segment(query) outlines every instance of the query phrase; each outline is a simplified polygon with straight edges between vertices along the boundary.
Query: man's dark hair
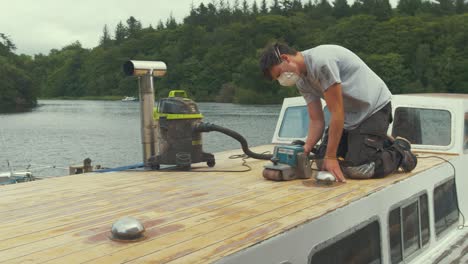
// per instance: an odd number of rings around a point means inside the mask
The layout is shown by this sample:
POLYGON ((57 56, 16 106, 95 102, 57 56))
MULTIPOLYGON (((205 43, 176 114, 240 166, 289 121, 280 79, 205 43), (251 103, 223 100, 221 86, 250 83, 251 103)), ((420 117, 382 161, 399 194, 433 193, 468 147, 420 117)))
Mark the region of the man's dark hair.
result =
POLYGON ((272 80, 272 77, 270 71, 272 67, 281 63, 282 61, 279 55, 283 54, 296 55, 297 51, 286 44, 277 42, 266 46, 260 58, 259 64, 265 78, 272 80))

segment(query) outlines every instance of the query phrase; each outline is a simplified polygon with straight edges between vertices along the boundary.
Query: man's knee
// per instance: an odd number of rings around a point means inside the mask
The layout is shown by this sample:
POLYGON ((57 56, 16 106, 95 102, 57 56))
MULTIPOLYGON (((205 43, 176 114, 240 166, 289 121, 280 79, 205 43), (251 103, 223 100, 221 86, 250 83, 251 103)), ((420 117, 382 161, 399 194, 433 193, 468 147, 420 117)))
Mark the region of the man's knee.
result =
POLYGON ((354 179, 368 179, 374 177, 375 173, 375 162, 369 162, 371 163, 364 164, 357 166, 343 166, 341 167, 343 172, 346 176, 346 177, 354 179))

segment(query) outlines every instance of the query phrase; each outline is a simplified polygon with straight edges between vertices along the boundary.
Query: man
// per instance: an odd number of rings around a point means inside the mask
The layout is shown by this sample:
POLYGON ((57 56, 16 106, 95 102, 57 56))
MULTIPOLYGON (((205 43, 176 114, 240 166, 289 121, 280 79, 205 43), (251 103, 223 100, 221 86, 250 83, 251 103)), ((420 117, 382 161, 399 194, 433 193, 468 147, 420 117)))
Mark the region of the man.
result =
POLYGON ((391 93, 382 79, 378 76, 354 53, 343 47, 335 45, 322 45, 302 52, 298 52, 285 44, 277 43, 266 47, 260 59, 260 66, 266 78, 277 81, 284 86, 296 86, 306 101, 310 120, 307 139, 304 146, 307 155, 320 139, 324 131, 324 116, 320 98, 324 99, 331 114, 329 126, 322 141, 321 154, 323 161, 320 165, 321 169, 331 172, 338 181, 345 182, 344 174, 351 178, 360 178, 383 177, 395 171, 399 168, 406 172, 413 170, 418 162, 415 155, 411 153, 411 145, 408 140, 402 138, 390 139, 386 134, 389 125, 392 121, 391 100, 391 93))

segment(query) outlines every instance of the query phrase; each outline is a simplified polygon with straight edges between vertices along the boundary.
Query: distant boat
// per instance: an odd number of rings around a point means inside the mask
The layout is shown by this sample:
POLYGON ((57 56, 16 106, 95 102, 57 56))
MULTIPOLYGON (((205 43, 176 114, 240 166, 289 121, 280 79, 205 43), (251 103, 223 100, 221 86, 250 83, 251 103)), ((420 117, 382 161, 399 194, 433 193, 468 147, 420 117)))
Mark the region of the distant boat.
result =
POLYGON ((23 182, 34 181, 35 179, 30 171, 20 171, 18 172, 5 172, 0 173, 0 185, 13 184, 23 182))
POLYGON ((132 97, 133 96, 128 97, 128 96, 120 100, 123 102, 129 102, 138 101, 138 98, 132 97))

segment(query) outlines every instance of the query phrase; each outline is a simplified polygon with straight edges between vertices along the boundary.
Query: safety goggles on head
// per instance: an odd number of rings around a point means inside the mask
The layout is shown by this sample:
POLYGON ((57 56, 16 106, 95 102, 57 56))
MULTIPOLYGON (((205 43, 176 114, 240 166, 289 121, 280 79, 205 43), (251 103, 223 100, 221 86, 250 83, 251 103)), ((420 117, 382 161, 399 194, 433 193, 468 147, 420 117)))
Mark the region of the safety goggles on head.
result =
POLYGON ((279 50, 278 44, 275 44, 274 47, 274 52, 278 61, 279 64, 283 62, 283 59, 281 58, 281 54, 279 50))

